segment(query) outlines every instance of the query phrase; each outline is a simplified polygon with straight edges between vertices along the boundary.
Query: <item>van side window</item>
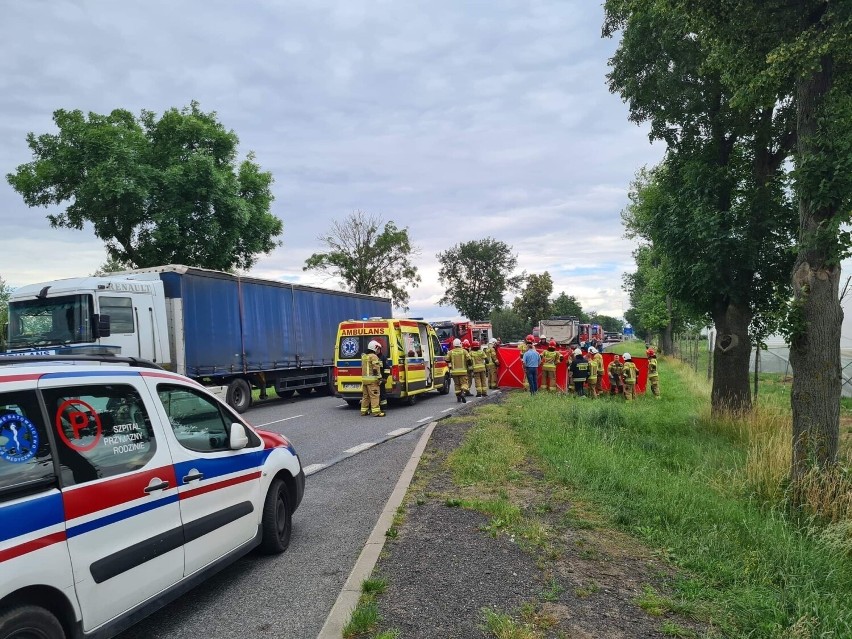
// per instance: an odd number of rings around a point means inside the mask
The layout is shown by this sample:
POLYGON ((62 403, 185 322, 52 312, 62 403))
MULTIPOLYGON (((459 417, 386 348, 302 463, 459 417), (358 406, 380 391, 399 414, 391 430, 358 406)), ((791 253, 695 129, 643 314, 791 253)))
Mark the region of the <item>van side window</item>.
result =
POLYGON ((0 394, 0 499, 19 497, 23 493, 43 488, 55 479, 52 455, 35 390, 4 393, 0 394))
POLYGON ((167 384, 157 384, 157 393, 164 407, 178 442, 187 449, 198 452, 214 452, 230 450, 228 423, 218 403, 203 394, 182 386, 167 384))
POLYGON ((42 391, 51 425, 56 436, 62 478, 65 485, 79 484, 136 470, 145 466, 154 456, 156 449, 155 434, 142 398, 133 386, 119 384, 49 388, 42 391))
POLYGON ((435 355, 439 356, 443 355, 443 350, 439 341, 435 335, 431 335, 432 349, 435 355))
POLYGON ((405 333, 406 348, 407 356, 410 357, 423 357, 423 352, 419 333, 405 333))

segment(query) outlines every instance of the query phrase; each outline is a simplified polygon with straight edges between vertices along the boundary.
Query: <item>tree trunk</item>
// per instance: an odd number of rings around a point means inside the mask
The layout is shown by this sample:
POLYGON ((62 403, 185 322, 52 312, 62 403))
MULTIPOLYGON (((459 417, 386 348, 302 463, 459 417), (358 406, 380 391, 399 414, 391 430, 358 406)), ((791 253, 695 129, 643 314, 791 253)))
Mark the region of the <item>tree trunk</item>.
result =
POLYGON ((717 331, 717 336, 713 351, 713 381, 711 397, 712 412, 715 416, 729 413, 740 414, 750 411, 751 401, 749 383, 749 365, 751 346, 748 330, 751 319, 751 313, 747 306, 742 306, 730 302, 717 305, 712 314, 717 331))
POLYGON ((673 340, 673 318, 671 297, 667 295, 666 300, 667 314, 668 322, 661 334, 660 350, 666 355, 671 355, 674 353, 673 340))
MULTIPOLYGON (((794 481, 814 465, 824 468, 836 462, 839 432, 839 411, 841 387, 840 342, 843 314, 838 295, 840 275, 839 258, 832 249, 837 239, 824 236, 836 212, 830 205, 814 202, 811 193, 799 193, 800 234, 799 249, 792 276, 793 292, 793 337, 791 341, 790 358, 793 374, 791 400, 793 419, 793 449, 792 474, 794 481)), ((832 84, 831 59, 822 59, 820 69, 799 79, 797 90, 797 128, 799 161, 820 154, 818 120, 825 97, 832 84)))

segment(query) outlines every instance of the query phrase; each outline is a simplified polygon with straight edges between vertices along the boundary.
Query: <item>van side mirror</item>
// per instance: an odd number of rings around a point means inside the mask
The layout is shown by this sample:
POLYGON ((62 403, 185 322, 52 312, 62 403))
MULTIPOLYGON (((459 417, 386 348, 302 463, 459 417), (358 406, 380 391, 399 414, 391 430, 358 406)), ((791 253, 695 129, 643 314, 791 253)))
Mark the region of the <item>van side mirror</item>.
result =
POLYGON ((229 433, 229 448, 232 450, 240 450, 246 447, 249 440, 244 426, 240 423, 235 423, 230 424, 229 433))
POLYGON ((101 315, 95 314, 93 318, 94 320, 94 332, 93 338, 98 339, 104 337, 109 337, 111 333, 110 315, 101 315))

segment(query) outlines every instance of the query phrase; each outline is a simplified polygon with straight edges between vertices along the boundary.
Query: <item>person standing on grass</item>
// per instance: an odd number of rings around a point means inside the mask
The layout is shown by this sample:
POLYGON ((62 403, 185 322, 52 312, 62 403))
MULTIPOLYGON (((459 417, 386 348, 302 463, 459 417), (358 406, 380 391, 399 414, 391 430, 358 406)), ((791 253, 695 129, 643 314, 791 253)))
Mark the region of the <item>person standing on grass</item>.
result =
POLYGON ((497 373, 497 369, 499 365, 497 354, 497 350, 498 340, 495 338, 491 338, 487 347, 484 349, 488 358, 487 365, 486 365, 489 389, 495 390, 498 388, 497 373))
POLYGON ((624 363, 623 368, 624 390, 624 396, 627 401, 632 401, 636 399, 635 388, 638 378, 638 370, 636 366, 632 361, 632 357, 630 353, 626 353, 623 355, 624 363))
POLYGON ((646 352, 648 359, 648 381, 655 399, 659 400, 661 398, 659 384, 659 378, 657 360, 655 352, 653 348, 648 348, 646 352))
POLYGON ((598 397, 597 388, 599 377, 602 373, 598 366, 598 362, 595 358, 596 351, 593 346, 589 350, 588 365, 589 363, 589 375, 587 381, 588 396, 594 399, 598 397))
POLYGON ((561 354, 556 348, 557 344, 555 340, 550 340, 547 350, 541 354, 542 360, 543 380, 542 384, 549 393, 552 390, 559 390, 556 380, 556 370, 557 366, 561 361, 561 354), (551 388, 552 383, 553 389, 551 388))
POLYGON ((522 357, 523 364, 526 372, 526 378, 528 381, 528 386, 531 394, 536 394, 538 387, 538 370, 541 363, 541 357, 534 347, 526 349, 522 357))
POLYGON ((597 347, 593 347, 588 350, 592 355, 592 360, 596 363, 597 371, 597 377, 593 395, 595 397, 600 396, 603 392, 602 381, 605 373, 605 369, 603 361, 603 357, 597 347))
POLYGON ((590 369, 590 364, 585 358, 580 348, 574 349, 574 359, 571 365, 571 375, 573 380, 576 397, 585 397, 585 385, 589 377, 590 369))
POLYGON ((607 372, 610 382, 610 394, 611 396, 624 394, 623 374, 623 365, 618 354, 615 354, 613 359, 607 368, 607 372))

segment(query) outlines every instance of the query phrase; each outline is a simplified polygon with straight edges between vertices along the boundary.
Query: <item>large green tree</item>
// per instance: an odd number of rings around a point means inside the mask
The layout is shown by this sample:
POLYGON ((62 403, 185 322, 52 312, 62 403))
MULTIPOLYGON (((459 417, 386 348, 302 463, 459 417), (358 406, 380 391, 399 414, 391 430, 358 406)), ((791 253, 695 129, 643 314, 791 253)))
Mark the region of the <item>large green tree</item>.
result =
POLYGON ((839 301, 840 260, 849 252, 850 236, 846 229, 852 209, 852 79, 852 3, 826 0, 774 0, 730 2, 726 0, 676 0, 679 7, 690 15, 695 28, 710 34, 714 60, 727 69, 724 79, 740 103, 768 105, 770 95, 795 108, 794 124, 788 132, 795 143, 795 194, 798 200, 798 240, 792 277, 793 309, 790 320, 792 368, 794 372, 791 399, 793 415, 793 475, 795 479, 813 466, 827 467, 835 463, 839 439, 840 337, 843 313, 839 301))
POLYGON ((588 316, 584 311, 580 303, 575 296, 569 296, 563 291, 551 301, 551 312, 553 316, 562 317, 575 317, 581 322, 588 322, 588 316))
POLYGON ((26 136, 34 158, 6 177, 28 206, 65 206, 64 210, 47 216, 52 226, 82 230, 86 223, 92 223, 96 236, 105 242, 109 259, 137 268, 176 263, 222 270, 251 268, 259 256, 276 248, 283 222, 270 212, 272 174, 261 170, 251 153, 241 162, 237 162, 237 135, 224 127, 213 113, 204 113, 194 101, 188 108, 167 110, 159 119, 153 112, 143 110, 139 117, 119 108, 106 115, 58 110, 52 115, 59 132, 26 136))
POLYGON ((342 279, 351 291, 358 293, 391 296, 394 306, 403 310, 408 310, 410 291, 420 283, 421 277, 411 259, 420 252, 411 244, 407 228, 399 229, 393 221, 386 222, 378 216, 356 211, 342 221, 334 221, 330 231, 318 238, 329 250, 312 254, 306 261, 303 270, 317 270, 342 279))
POLYGON ((553 281, 548 271, 541 274, 531 274, 527 276, 524 288, 513 302, 513 309, 531 326, 537 325, 540 320, 550 318, 552 306, 550 299, 553 292, 553 281))
POLYGON ((710 313, 719 333, 714 351, 713 410, 740 412, 750 407, 748 367, 751 342, 748 330, 754 316, 777 304, 779 284, 786 279, 790 263, 791 205, 782 165, 792 149, 788 132, 794 111, 782 95, 766 92, 764 102, 740 102, 726 83, 726 70, 714 56, 711 33, 697 28, 690 14, 671 0, 608 0, 604 35, 622 34, 620 45, 611 62, 610 87, 628 102, 632 120, 651 122, 651 138, 664 140, 668 146, 665 162, 626 212, 625 220, 632 232, 648 240, 664 254, 673 272, 680 276, 667 281, 672 296, 700 313, 710 313))
POLYGON ((499 337, 503 342, 518 341, 523 340, 525 336, 531 332, 531 326, 527 320, 511 308, 505 307, 494 309, 491 313, 489 320, 492 325, 492 330, 495 337, 499 337))
POLYGON ((438 303, 443 306, 454 306, 462 315, 472 320, 480 320, 488 317, 494 309, 502 307, 506 292, 518 290, 525 278, 524 274, 511 275, 517 266, 517 256, 512 253, 512 247, 491 237, 460 243, 436 255, 440 265, 439 280, 445 287, 445 293, 438 303))

